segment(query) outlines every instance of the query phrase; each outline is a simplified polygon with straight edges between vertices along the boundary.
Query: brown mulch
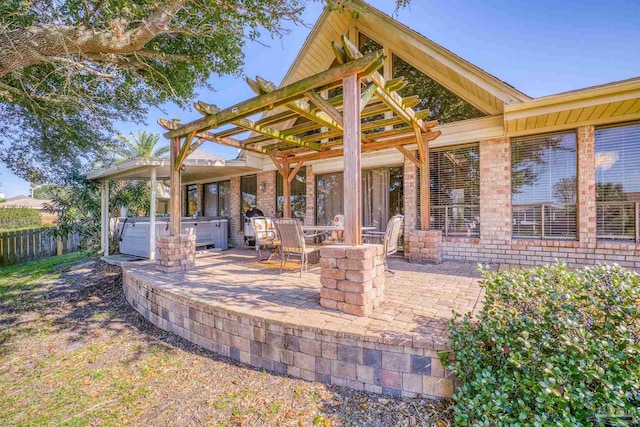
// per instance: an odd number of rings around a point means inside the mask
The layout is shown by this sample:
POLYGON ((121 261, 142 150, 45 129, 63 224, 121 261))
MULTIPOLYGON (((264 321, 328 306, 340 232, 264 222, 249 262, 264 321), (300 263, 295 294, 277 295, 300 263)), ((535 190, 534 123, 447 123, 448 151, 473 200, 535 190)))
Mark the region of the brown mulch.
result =
POLYGON ((0 368, 0 424, 97 425, 105 424, 164 425, 278 426, 453 426, 451 401, 388 397, 271 374, 217 355, 150 324, 129 306, 122 293, 120 269, 101 262, 83 262, 60 274, 43 276, 38 284, 0 305, 0 368))

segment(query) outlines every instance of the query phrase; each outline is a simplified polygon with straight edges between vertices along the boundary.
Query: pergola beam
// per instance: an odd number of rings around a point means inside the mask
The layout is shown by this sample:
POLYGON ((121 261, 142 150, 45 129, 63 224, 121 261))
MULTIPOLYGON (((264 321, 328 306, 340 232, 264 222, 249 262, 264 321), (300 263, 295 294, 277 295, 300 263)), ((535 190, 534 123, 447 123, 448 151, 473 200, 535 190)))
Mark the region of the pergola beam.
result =
POLYGON ((322 88, 345 76, 357 75, 376 70, 371 70, 372 64, 377 64, 379 59, 384 58, 381 52, 373 52, 362 57, 301 80, 263 95, 252 98, 222 110, 215 114, 208 115, 184 125, 177 129, 167 132, 164 136, 170 139, 185 136, 194 131, 200 132, 226 124, 238 119, 248 117, 272 107, 284 105, 295 101, 303 97, 305 92, 322 88))

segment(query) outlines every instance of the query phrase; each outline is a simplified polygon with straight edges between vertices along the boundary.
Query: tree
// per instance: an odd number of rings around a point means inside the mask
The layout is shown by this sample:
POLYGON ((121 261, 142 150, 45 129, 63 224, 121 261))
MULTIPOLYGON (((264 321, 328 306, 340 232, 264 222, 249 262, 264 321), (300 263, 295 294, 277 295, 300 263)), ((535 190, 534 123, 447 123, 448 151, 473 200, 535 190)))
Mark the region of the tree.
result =
POLYGON ((69 190, 65 189, 67 188, 63 188, 55 184, 46 184, 37 187, 33 189, 33 198, 38 199, 50 200, 61 195, 63 193, 69 190))
POLYGON ((129 138, 118 134, 118 139, 125 145, 122 149, 118 151, 117 156, 120 161, 137 157, 148 158, 155 158, 160 157, 169 153, 169 146, 167 145, 156 147, 161 136, 157 134, 151 134, 144 131, 139 131, 137 135, 131 132, 129 138))
POLYGON ((0 157, 15 174, 37 182, 54 181, 60 171, 77 168, 79 162, 97 159, 114 150, 117 143, 113 137, 113 121, 141 121, 149 107, 172 101, 184 105, 193 98, 195 89, 206 85, 211 74, 239 74, 243 63, 242 49, 246 41, 256 39, 263 30, 275 37, 284 34, 287 21, 299 22, 302 5, 301 0, 220 0, 216 1, 176 0, 154 1, 114 0, 63 0, 52 2, 45 0, 7 0, 0 2, 0 106, 2 146, 0 157))

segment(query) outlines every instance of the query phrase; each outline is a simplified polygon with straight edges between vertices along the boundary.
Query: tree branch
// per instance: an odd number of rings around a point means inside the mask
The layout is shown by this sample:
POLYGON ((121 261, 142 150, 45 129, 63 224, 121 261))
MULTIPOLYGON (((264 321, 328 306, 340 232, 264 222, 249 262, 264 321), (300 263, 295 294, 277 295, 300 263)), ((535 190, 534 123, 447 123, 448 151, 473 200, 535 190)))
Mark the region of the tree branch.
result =
POLYGON ((123 20, 111 21, 109 29, 98 30, 84 26, 77 27, 60 25, 42 24, 13 30, 0 33, 0 78, 12 71, 67 55, 89 55, 93 53, 112 54, 130 54, 142 50, 144 45, 160 34, 170 31, 169 26, 174 16, 185 4, 187 0, 172 0, 164 2, 159 2, 158 7, 145 19, 135 25, 128 31, 123 30, 131 24, 123 20))

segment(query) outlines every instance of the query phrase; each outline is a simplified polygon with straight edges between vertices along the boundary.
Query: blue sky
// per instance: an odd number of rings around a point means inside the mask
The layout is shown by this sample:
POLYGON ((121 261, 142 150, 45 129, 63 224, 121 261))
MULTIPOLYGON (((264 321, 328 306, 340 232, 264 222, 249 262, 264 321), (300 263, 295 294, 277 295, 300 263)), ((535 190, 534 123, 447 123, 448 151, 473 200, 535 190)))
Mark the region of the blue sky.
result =
MULTIPOLYGON (((410 7, 400 10, 395 18, 460 56, 533 97, 537 97, 633 77, 640 76, 640 2, 613 0, 607 2, 584 0, 518 2, 489 0, 412 0, 410 7)), ((245 73, 250 76, 259 75, 275 82, 280 82, 308 35, 310 27, 297 26, 281 39, 262 39, 270 48, 254 43, 245 48, 246 57, 245 73)), ((216 92, 202 90, 198 98, 223 107, 231 105, 253 95, 241 78, 212 76, 210 81, 216 92)), ((159 117, 180 118, 183 123, 200 116, 196 111, 182 110, 174 105, 166 105, 163 111, 150 109, 146 126, 132 123, 118 123, 116 127, 122 133, 141 130, 159 133, 163 130, 155 123, 159 117)), ((0 163, 0 190, 9 197, 22 193, 27 195, 29 187, 27 183, 8 172, 5 165, 0 163)), ((321 1, 309 4, 304 14, 304 21, 312 26, 321 12, 321 1)), ((202 149, 227 157, 236 156, 234 150, 205 143, 202 149)), ((371 4, 389 14, 393 13, 395 1, 391 0, 371 0, 371 4)))

